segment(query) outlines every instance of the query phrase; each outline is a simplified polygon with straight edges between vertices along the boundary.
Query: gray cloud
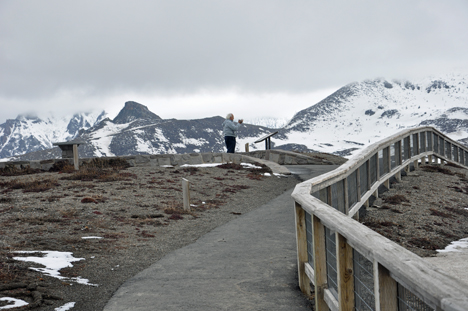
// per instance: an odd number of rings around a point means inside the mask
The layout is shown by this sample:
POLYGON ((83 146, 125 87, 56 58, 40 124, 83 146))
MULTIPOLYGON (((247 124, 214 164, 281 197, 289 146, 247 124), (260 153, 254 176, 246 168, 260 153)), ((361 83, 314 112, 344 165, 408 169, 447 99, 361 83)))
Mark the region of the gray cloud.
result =
POLYGON ((408 1, 278 1, 273 0, 253 1, 184 0, 179 1, 61 0, 3 0, 0 5, 0 97, 2 106, 19 99, 25 107, 30 100, 32 111, 36 102, 46 103, 47 99, 61 92, 68 92, 97 97, 132 92, 168 94, 191 93, 203 88, 219 89, 235 87, 250 92, 283 92, 300 93, 342 85, 353 81, 380 76, 401 78, 461 70, 468 72, 468 4, 467 0, 440 1, 430 0, 408 1))

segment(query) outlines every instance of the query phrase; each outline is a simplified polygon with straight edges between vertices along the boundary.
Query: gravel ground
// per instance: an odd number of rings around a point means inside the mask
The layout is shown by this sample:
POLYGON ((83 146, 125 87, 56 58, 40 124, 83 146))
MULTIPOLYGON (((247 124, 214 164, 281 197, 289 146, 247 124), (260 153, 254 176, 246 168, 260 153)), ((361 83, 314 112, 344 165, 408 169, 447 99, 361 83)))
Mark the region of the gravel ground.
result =
MULTIPOLYGON (((1 297, 15 297, 30 303, 24 309, 53 310, 70 302, 77 302, 72 310, 101 310, 118 287, 125 281, 172 251, 191 243, 209 231, 267 202, 300 182, 294 177, 261 176, 258 171, 233 166, 225 168, 184 168, 136 167, 121 169, 102 168, 87 171, 82 168, 80 175, 70 172, 66 167, 57 172, 41 173, 30 171, 28 175, 12 176, 0 176, 0 309, 3 303, 1 297), (72 267, 61 269, 60 273, 65 279, 57 279, 28 268, 41 266, 12 259, 27 256, 17 251, 52 251, 71 252, 75 258, 85 258, 74 263, 72 267), (191 181, 191 202, 195 205, 189 213, 182 211, 181 178, 191 181), (76 277, 82 277, 99 286, 84 285, 76 283, 76 277), (82 239, 90 236, 97 236, 103 239, 82 239)), ((425 165, 419 169, 408 173, 401 182, 393 182, 390 190, 381 195, 361 220, 364 224, 420 256, 433 256, 451 242, 468 236, 468 183, 467 170, 451 165, 425 165)))
POLYGON ((468 237, 468 183, 467 170, 458 166, 446 164, 447 165, 424 165, 403 177, 401 182, 394 182, 389 191, 382 194, 380 198, 373 203, 373 207, 367 208, 367 215, 359 221, 386 237, 422 257, 435 256, 437 249, 444 249, 450 242, 459 240, 468 237))
MULTIPOLYGON (((77 302, 72 310, 101 310, 111 296, 123 282, 149 266, 170 252, 193 242, 209 231, 265 203, 296 185, 299 181, 294 176, 282 177, 261 175, 258 169, 241 169, 235 165, 230 167, 190 168, 133 167, 119 170, 110 168, 98 168, 80 169, 80 176, 66 167, 57 172, 35 173, 18 176, 0 176, 0 297, 15 297, 30 303, 24 309, 51 310, 71 302, 77 302), (61 269, 60 273, 65 279, 58 279, 30 269, 39 265, 13 259, 26 256, 17 251, 52 251, 71 252, 75 258, 85 258, 74 262, 72 267, 61 269), (181 186, 181 178, 190 180, 192 211, 184 213, 181 186), (84 278, 99 286, 77 284, 76 277, 84 278), (92 236, 103 239, 82 239, 92 236)), ((0 309, 5 303, 0 300, 0 309)))

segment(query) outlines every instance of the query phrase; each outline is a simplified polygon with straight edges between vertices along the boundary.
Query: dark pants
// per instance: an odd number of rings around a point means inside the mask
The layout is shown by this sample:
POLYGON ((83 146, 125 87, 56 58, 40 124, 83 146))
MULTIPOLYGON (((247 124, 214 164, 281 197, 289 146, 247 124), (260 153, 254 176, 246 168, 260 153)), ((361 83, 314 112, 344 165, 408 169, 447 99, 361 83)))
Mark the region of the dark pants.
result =
POLYGON ((225 141, 227 149, 227 153, 235 153, 236 139, 236 137, 230 136, 225 136, 225 141))

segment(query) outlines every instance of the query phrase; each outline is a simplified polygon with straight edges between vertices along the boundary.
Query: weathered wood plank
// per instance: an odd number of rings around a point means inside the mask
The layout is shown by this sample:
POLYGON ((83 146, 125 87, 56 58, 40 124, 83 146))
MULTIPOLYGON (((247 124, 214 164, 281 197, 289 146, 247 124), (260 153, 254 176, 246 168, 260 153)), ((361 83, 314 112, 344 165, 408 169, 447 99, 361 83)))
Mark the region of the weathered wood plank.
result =
POLYGON ((338 294, 339 310, 353 310, 354 306, 354 283, 353 260, 353 252, 352 248, 348 245, 345 238, 341 234, 336 234, 337 267, 338 269, 338 294))
POLYGON ((73 146, 73 154, 74 168, 75 170, 79 170, 79 159, 78 150, 78 146, 79 145, 75 144, 73 146))
POLYGON ((376 302, 376 306, 379 306, 381 311, 398 311, 397 287, 397 283, 392 279, 388 270, 384 267, 376 262, 374 262, 374 278, 378 281, 375 284, 375 292, 376 302))
POLYGON ((182 178, 182 184, 183 196, 183 200, 184 210, 190 210, 190 197, 189 184, 190 184, 188 180, 184 178, 182 178))
MULTIPOLYGON (((330 311, 339 311, 339 306, 338 302, 331 292, 330 290, 326 289, 324 291, 324 298, 327 305, 328 306, 330 311)), ((327 311, 328 309, 328 308, 326 309, 327 311)))
MULTIPOLYGON (((435 266, 426 262, 418 256, 347 216, 335 210, 319 200, 306 195, 295 194, 294 199, 302 205, 309 213, 314 214, 314 221, 340 234, 346 238, 347 242, 369 260, 378 262, 389 270, 392 277, 401 284, 425 301, 440 307, 443 299, 454 301, 455 305, 460 311, 468 309, 468 290, 464 283, 450 276, 435 266), (464 297, 461 302, 455 300, 464 297)), ((321 268, 316 265, 314 271, 321 268)))
POLYGON ((325 229, 320 220, 316 216, 312 216, 312 225, 314 244, 313 242, 314 247, 313 252, 314 259, 315 287, 315 311, 327 311, 328 309, 327 305, 324 299, 324 291, 327 287, 326 262, 325 234, 325 229))
POLYGON ((308 261, 307 244, 306 218, 306 213, 296 201, 295 206, 296 235, 297 249, 297 258, 298 272, 299 286, 302 292, 306 295, 310 295, 311 292, 310 281, 305 271, 305 265, 308 261))

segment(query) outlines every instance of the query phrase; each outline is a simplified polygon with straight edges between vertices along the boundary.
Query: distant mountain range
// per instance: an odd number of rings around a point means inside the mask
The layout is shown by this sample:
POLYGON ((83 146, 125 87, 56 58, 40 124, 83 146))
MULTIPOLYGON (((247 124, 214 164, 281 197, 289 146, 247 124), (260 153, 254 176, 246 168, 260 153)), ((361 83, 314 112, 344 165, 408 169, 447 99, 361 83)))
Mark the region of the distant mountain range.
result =
MULTIPOLYGON (((275 130, 276 125, 285 121, 257 120, 256 124, 271 124, 271 127, 244 123, 239 133, 237 149, 242 152, 246 143, 250 143, 250 150, 264 149, 264 143, 252 144, 259 138, 273 131, 280 131, 272 139, 274 147, 287 150, 328 152, 344 156, 349 156, 366 146, 402 129, 424 125, 433 126, 452 138, 463 143, 468 142, 468 77, 461 75, 449 75, 444 77, 430 78, 419 81, 405 81, 378 79, 348 84, 318 103, 298 112, 285 126, 275 130)), ((16 120, 8 120, 0 126, 0 157, 21 160, 56 158, 61 156, 60 149, 53 148, 52 143, 77 138, 88 142, 78 148, 81 157, 130 155, 135 154, 183 153, 202 152, 221 152, 225 150, 221 126, 224 119, 219 117, 189 120, 163 119, 143 105, 135 102, 127 102, 124 107, 113 120, 108 118, 105 112, 94 114, 78 114, 68 118, 42 120, 36 117, 19 116, 16 120)))

